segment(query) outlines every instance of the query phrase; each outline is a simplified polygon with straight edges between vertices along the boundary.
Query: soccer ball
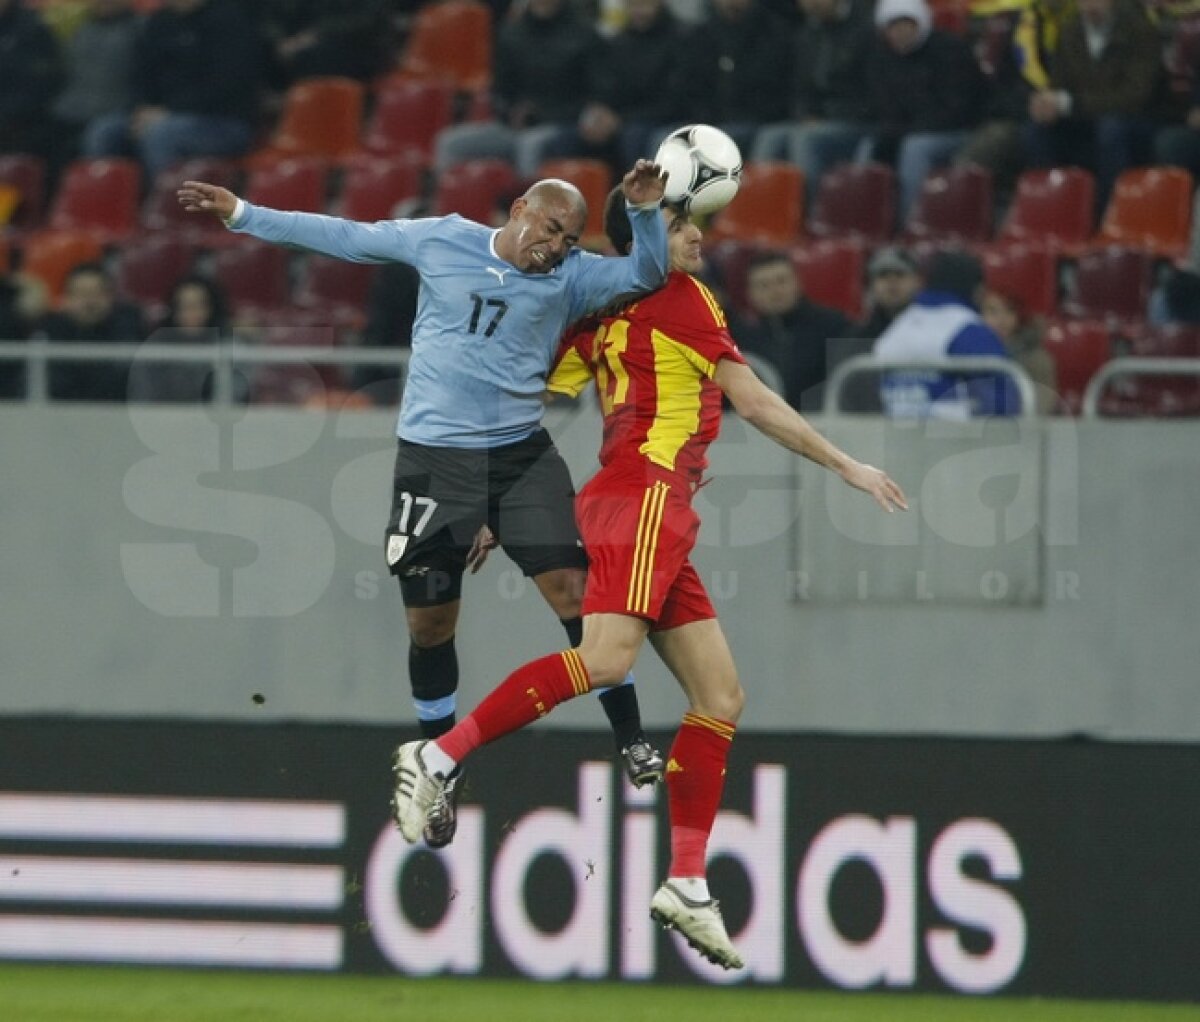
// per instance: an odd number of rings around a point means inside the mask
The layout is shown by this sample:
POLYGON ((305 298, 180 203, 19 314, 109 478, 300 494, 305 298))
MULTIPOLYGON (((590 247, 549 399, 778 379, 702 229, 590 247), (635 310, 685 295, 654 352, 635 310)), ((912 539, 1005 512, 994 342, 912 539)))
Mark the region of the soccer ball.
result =
POLYGON ((668 204, 681 206, 688 215, 710 215, 724 208, 737 195, 742 171, 742 158, 736 143, 723 131, 708 124, 693 124, 676 129, 661 143, 654 161, 668 174, 664 198, 668 204))

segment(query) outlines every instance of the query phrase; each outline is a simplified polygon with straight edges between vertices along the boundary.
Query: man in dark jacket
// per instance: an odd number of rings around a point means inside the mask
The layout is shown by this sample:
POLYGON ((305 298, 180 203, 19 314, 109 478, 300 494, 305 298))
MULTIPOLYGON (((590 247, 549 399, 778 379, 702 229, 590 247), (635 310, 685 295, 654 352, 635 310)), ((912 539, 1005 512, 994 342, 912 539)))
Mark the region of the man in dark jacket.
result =
POLYGON ((851 160, 859 144, 869 133, 870 101, 867 85, 867 67, 875 41, 869 0, 797 0, 806 20, 796 37, 791 120, 767 125, 758 131, 751 154, 754 161, 786 159, 803 169, 810 202, 815 196, 821 176, 835 164, 851 160))
POLYGON ((877 123, 872 144, 873 158, 896 163, 901 219, 907 214, 930 170, 947 163, 981 120, 986 85, 969 45, 958 37, 932 28, 932 14, 924 0, 879 0, 874 20, 881 34, 868 67, 868 81, 877 123))
POLYGON ((20 0, 0 0, 0 152, 31 152, 45 155, 53 145, 53 128, 48 116, 49 108, 61 80, 61 71, 56 43, 53 36, 38 14, 24 8, 20 0))
POLYGON ((1034 92, 1029 101, 1029 120, 1024 133, 1027 160, 1031 166, 1048 167, 1066 163, 1086 166, 1097 175, 1097 209, 1102 209, 1120 172, 1141 162, 1148 156, 1154 125, 1150 112, 1162 80, 1161 43, 1143 8, 1125 0, 1079 0, 1078 12, 1065 23, 1057 48, 1050 62, 1050 87, 1034 92))
POLYGON ((750 262, 747 273, 747 299, 755 318, 737 325, 736 336, 740 347, 746 352, 761 356, 778 370, 782 379, 785 398, 792 407, 807 412, 820 411, 828 369, 828 352, 832 341, 848 336, 852 328, 847 319, 837 310, 816 304, 807 298, 795 267, 785 253, 769 251, 755 256, 750 262))
POLYGON ((85 134, 84 153, 92 157, 138 153, 151 177, 186 158, 198 156, 233 156, 243 154, 253 141, 258 99, 260 45, 252 26, 235 0, 166 0, 162 8, 149 17, 135 51, 133 71, 136 106, 131 112, 102 116, 90 124, 85 134))

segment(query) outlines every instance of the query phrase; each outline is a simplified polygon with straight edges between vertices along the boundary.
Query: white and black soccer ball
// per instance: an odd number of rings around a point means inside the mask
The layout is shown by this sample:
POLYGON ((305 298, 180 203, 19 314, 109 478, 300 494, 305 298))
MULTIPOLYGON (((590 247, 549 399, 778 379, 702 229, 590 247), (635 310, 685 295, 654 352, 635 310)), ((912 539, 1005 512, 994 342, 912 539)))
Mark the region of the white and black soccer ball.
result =
POLYGON ((664 198, 668 204, 681 206, 689 215, 710 215, 724 208, 736 195, 741 181, 742 159, 738 146, 729 135, 717 128, 706 124, 693 124, 676 129, 661 143, 654 160, 668 174, 664 198))

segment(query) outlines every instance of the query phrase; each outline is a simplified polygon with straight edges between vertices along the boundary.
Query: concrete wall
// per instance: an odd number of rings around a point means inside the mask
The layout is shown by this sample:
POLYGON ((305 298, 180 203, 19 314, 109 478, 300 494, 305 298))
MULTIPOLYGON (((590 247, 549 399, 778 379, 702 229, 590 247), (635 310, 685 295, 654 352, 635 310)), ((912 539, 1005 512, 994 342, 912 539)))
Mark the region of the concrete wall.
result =
MULTIPOLYGON (((1200 423, 1075 422, 905 427, 869 420, 833 420, 823 425, 848 449, 887 468, 914 500, 912 513, 888 517, 830 475, 789 455, 730 418, 712 457, 715 481, 696 498, 705 523, 695 561, 715 597, 750 696, 743 726, 845 731, 1200 739, 1200 423)), ((407 643, 398 594, 384 573, 378 537, 386 515, 393 445, 391 415, 255 409, 220 417, 205 409, 0 407, 0 684, 5 712, 265 719, 411 720, 405 669, 407 643)), ((460 643, 464 705, 470 706, 511 668, 562 644, 562 633, 536 595, 502 555, 467 585, 460 643)), ((595 413, 552 412, 549 421, 580 482, 592 470, 599 433, 595 413)), ((654 726, 670 726, 681 710, 679 692, 648 650, 637 665, 645 717, 654 726)), ((601 710, 585 699, 554 714, 553 724, 601 726, 601 710)))

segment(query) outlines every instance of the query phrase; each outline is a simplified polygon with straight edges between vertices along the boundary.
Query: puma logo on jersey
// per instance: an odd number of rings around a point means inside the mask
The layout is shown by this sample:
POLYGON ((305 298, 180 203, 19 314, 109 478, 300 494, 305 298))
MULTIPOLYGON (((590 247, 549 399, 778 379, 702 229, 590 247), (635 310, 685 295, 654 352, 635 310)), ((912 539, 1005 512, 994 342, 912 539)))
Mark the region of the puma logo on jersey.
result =
POLYGON ((495 267, 488 266, 490 267, 486 267, 486 271, 496 276, 501 287, 504 283, 504 278, 510 270, 506 269, 502 270, 495 267))

